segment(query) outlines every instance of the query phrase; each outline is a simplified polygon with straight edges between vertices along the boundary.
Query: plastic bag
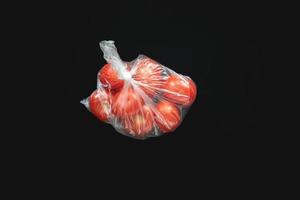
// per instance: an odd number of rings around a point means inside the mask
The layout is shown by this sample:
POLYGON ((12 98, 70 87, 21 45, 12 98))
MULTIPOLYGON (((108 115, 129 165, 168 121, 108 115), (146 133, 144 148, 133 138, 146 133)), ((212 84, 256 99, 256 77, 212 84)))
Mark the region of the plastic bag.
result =
POLYGON ((144 139, 172 132, 180 125, 187 111, 196 98, 197 90, 195 83, 187 76, 181 75, 162 65, 154 60, 143 55, 139 55, 136 59, 130 62, 125 62, 121 60, 113 41, 101 41, 100 47, 104 54, 104 59, 108 62, 100 70, 97 77, 97 89, 87 98, 80 102, 100 120, 110 124, 121 134, 138 139, 144 139))

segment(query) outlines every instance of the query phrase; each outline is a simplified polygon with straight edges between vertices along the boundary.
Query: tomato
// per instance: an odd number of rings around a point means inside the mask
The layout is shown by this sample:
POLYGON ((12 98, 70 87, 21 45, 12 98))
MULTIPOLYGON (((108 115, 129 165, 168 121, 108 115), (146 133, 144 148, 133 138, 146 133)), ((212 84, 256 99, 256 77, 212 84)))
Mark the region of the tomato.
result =
POLYGON ((135 67, 132 71, 133 75, 133 79, 137 81, 137 83, 144 91, 151 98, 156 95, 161 87, 165 82, 167 77, 163 76, 164 68, 160 64, 153 60, 149 58, 143 58, 137 60, 137 63, 135 63, 135 67))
POLYGON ((157 111, 155 114, 155 121, 159 128, 161 132, 165 133, 173 131, 179 126, 181 120, 180 113, 179 109, 174 104, 167 101, 160 101, 156 106, 157 111))
POLYGON ((109 99, 108 94, 105 90, 101 89, 97 89, 90 95, 89 100, 89 108, 92 113, 99 119, 103 121, 107 121, 109 116, 110 112, 111 105, 109 99))
POLYGON ((143 106, 139 111, 139 112, 131 116, 127 116, 123 118, 123 125, 125 130, 130 134, 136 137, 145 138, 145 136, 149 135, 153 129, 154 125, 154 117, 152 112, 149 106, 145 105, 143 105, 143 106))
POLYGON ((163 86, 162 89, 166 90, 164 91, 163 96, 168 100, 172 102, 186 106, 188 106, 192 104, 196 98, 197 90, 195 83, 189 78, 179 75, 171 75, 163 86))
POLYGON ((140 95, 134 91, 131 87, 127 86, 120 91, 114 95, 113 94, 112 101, 112 113, 118 117, 124 117, 127 115, 131 115, 137 113, 140 108, 144 105, 144 102, 140 95))
POLYGON ((110 65, 112 64, 105 64, 101 69, 98 74, 98 77, 100 81, 106 89, 110 89, 111 90, 116 91, 120 90, 123 86, 124 84, 124 80, 120 79, 118 72, 110 65))

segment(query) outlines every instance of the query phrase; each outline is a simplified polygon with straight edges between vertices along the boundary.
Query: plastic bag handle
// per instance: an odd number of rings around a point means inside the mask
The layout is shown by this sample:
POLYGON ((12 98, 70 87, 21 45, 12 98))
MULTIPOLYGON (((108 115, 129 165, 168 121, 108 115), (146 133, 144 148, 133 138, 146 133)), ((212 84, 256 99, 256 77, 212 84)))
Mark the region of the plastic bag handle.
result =
POLYGON ((132 79, 130 74, 126 69, 124 63, 121 59, 117 51, 117 49, 115 45, 114 46, 114 41, 111 40, 107 41, 106 40, 100 42, 100 47, 103 52, 104 56, 103 56, 107 63, 111 64, 114 69, 118 72, 120 78, 126 80, 132 79))

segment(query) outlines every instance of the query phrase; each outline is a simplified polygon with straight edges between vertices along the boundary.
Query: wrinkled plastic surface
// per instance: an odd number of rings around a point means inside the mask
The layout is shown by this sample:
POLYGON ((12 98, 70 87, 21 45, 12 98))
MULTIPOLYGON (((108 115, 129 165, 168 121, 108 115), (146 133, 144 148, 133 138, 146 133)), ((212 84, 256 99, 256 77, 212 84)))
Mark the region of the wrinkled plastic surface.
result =
POLYGON ((195 100, 197 91, 195 83, 188 77, 177 73, 166 67, 154 60, 143 55, 139 55, 136 59, 130 62, 125 62, 121 60, 113 41, 101 41, 100 47, 104 54, 104 59, 108 62, 100 70, 97 77, 97 89, 87 98, 80 102, 101 121, 111 124, 118 132, 124 135, 138 139, 143 139, 173 132, 180 124, 189 108, 195 100))

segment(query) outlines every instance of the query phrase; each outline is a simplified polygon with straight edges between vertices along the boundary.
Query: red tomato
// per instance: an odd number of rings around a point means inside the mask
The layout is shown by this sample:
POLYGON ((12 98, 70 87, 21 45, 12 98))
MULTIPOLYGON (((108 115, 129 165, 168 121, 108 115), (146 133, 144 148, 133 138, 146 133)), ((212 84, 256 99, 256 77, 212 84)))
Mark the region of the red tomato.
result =
POLYGON ((196 98, 197 90, 195 83, 189 78, 179 75, 171 75, 163 86, 162 89, 166 90, 163 95, 166 98, 170 101, 179 104, 186 106, 188 106, 192 104, 196 98))
POLYGON ((123 125, 126 131, 130 134, 136 137, 145 138, 145 136, 149 135, 151 132, 154 126, 154 119, 153 114, 149 106, 145 105, 144 105, 138 113, 131 116, 124 117, 123 120, 123 125))
POLYGON ((138 62, 135 64, 135 68, 133 70, 133 79, 137 81, 138 84, 150 98, 156 95, 161 87, 165 82, 167 77, 163 76, 164 68, 160 64, 153 60, 149 58, 143 58, 136 61, 138 62))
POLYGON ((100 81, 103 85, 106 88, 115 91, 113 90, 117 91, 119 90, 123 87, 124 83, 124 80, 120 79, 119 76, 118 72, 115 70, 114 69, 110 64, 105 64, 101 69, 98 74, 98 77, 100 81))
POLYGON ((118 117, 125 117, 125 116, 134 114, 138 112, 144 104, 144 102, 140 95, 137 93, 131 88, 130 87, 126 88, 124 86, 124 88, 113 96, 112 109, 112 113, 118 117))
POLYGON ((96 90, 90 95, 89 100, 89 107, 91 112, 99 119, 103 121, 107 121, 110 113, 110 107, 111 109, 110 102, 108 97, 108 93, 105 90, 101 89, 97 89, 99 90, 96 90))
POLYGON ((179 126, 181 118, 179 109, 172 103, 165 101, 160 101, 156 106, 157 111, 155 118, 156 123, 161 131, 164 133, 173 131, 179 126))

